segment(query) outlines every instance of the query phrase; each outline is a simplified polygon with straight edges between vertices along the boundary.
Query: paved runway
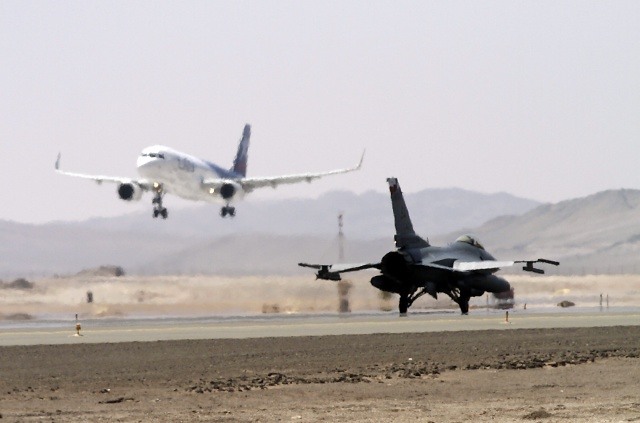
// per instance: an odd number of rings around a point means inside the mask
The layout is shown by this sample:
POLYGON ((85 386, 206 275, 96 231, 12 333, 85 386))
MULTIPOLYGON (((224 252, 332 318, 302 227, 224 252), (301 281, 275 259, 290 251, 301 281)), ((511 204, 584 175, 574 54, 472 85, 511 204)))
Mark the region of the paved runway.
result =
POLYGON ((507 330, 529 328, 595 327, 640 325, 640 310, 625 310, 621 311, 575 311, 540 313, 524 311, 511 311, 507 323, 505 313, 496 311, 488 312, 476 311, 467 316, 462 316, 456 313, 436 314, 413 313, 404 318, 394 314, 313 315, 269 315, 232 318, 116 319, 94 319, 81 322, 81 336, 75 336, 75 321, 70 319, 68 323, 59 321, 45 324, 38 322, 23 323, 18 327, 6 327, 0 330, 0 345, 24 345, 90 343, 142 342, 166 340, 241 338, 333 335, 478 330, 507 330))

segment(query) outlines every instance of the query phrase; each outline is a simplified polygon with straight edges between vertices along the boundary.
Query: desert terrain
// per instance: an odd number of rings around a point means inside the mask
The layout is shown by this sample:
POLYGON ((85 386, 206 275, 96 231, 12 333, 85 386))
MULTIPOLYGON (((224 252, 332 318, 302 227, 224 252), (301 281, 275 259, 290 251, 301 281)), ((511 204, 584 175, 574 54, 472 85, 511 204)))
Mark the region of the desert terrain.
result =
POLYGON ((0 411, 4 422, 50 421, 67 422, 172 422, 219 421, 229 422, 322 421, 366 422, 385 421, 461 422, 466 421, 613 422, 640 421, 640 327, 492 331, 277 338, 0 347, 0 411))
MULTIPOLYGON (((0 322, 9 320, 16 315, 36 320, 54 317, 69 318, 77 314, 82 318, 121 316, 196 316, 261 314, 267 312, 294 313, 337 312, 340 295, 335 282, 316 280, 312 273, 296 276, 250 276, 236 277, 214 276, 80 276, 34 279, 29 281, 34 285, 29 289, 0 289, 0 322), (93 303, 87 303, 87 295, 91 291, 93 303)), ((578 307, 598 307, 602 296, 602 305, 606 306, 607 297, 611 307, 634 307, 640 304, 640 275, 594 275, 576 276, 507 274, 507 278, 515 290, 515 309, 523 309, 526 305, 528 310, 557 309, 557 304, 563 301, 571 301, 578 307)), ((397 296, 385 296, 370 286, 369 279, 377 273, 370 271, 355 273, 348 278, 351 287, 348 293, 349 306, 352 311, 389 311, 397 309, 397 296)), ((410 310, 459 309, 446 295, 440 295, 437 301, 426 295, 415 302, 410 310)), ((488 296, 472 297, 470 304, 472 309, 492 306, 492 298, 488 296)))
MULTIPOLYGON (((314 421, 374 422, 379 421, 420 422, 613 422, 640 421, 640 321, 626 326, 546 329, 520 329, 515 325, 496 330, 351 335, 272 337, 241 339, 174 340, 146 342, 90 343, 92 332, 68 345, 0 346, 0 417, 7 422, 148 422, 182 422, 205 421, 239 422, 314 421)), ((29 289, 3 289, 0 301, 0 331, 46 327, 52 319, 71 318, 76 313, 88 322, 85 330, 102 319, 151 318, 165 316, 219 316, 306 313, 336 313, 339 298, 335 284, 297 277, 265 278, 181 277, 147 278, 127 277, 82 277, 35 280, 29 289), (93 292, 94 303, 86 303, 86 292, 93 292)), ((555 304, 566 299, 598 314, 600 294, 609 299, 611 309, 633 309, 639 300, 638 276, 529 277, 514 276, 510 278, 516 290, 515 316, 560 309, 555 304)), ((353 311, 395 310, 395 298, 382 298, 364 277, 352 280, 349 305, 353 311)), ((460 319, 450 301, 423 298, 411 310, 447 309, 447 319, 460 319)), ((476 297, 471 314, 483 314, 489 300, 476 297)))

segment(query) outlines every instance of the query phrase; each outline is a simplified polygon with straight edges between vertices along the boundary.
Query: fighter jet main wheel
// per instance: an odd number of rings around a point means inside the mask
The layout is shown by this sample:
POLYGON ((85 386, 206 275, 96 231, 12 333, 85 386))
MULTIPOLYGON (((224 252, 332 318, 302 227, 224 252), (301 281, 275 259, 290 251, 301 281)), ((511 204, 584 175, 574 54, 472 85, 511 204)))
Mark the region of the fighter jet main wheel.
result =
POLYGON ((228 212, 231 217, 234 217, 235 215, 235 207, 228 207, 228 212))
POLYGON ((459 305, 461 312, 462 315, 468 315, 469 311, 469 303, 470 297, 461 297, 458 304, 460 304, 459 305))
POLYGON ((405 295, 400 295, 399 304, 399 310, 400 316, 406 316, 407 314, 408 309, 409 305, 409 297, 405 295))
POLYGON ((159 213, 160 212, 156 209, 154 209, 153 212, 153 217, 154 219, 158 217, 159 213))

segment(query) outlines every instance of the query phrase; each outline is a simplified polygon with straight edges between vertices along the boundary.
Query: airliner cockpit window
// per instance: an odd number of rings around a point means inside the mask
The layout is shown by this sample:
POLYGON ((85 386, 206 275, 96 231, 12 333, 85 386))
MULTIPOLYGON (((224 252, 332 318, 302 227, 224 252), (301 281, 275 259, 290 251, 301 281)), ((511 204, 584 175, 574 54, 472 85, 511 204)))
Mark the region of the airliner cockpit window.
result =
POLYGON ((142 153, 142 156, 145 157, 149 157, 156 158, 165 159, 165 157, 163 153, 142 153))
POLYGON ((471 245, 484 250, 484 248, 482 244, 474 237, 470 235, 463 235, 456 239, 456 242, 463 242, 471 245))

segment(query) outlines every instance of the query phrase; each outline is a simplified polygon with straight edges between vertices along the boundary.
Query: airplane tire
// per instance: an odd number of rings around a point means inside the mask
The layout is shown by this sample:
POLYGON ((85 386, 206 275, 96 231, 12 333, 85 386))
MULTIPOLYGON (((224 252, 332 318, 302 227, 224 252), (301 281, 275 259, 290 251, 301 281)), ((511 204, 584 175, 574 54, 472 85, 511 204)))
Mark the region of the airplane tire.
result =
POLYGON ((224 218, 225 217, 228 215, 231 217, 234 217, 235 215, 235 209, 234 207, 226 206, 224 207, 222 207, 220 212, 220 216, 224 218))
POLYGON ((409 300, 408 296, 402 295, 400 295, 399 304, 399 313, 402 315, 406 315, 409 305, 409 300))
POLYGON ((461 299, 460 303, 459 301, 459 306, 463 315, 467 315, 469 311, 469 300, 467 299, 461 299))
POLYGON ((164 208, 160 213, 163 219, 166 219, 168 216, 168 212, 166 208, 164 208))

